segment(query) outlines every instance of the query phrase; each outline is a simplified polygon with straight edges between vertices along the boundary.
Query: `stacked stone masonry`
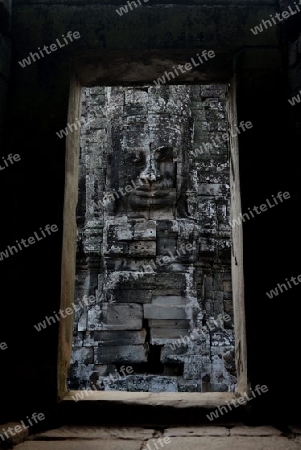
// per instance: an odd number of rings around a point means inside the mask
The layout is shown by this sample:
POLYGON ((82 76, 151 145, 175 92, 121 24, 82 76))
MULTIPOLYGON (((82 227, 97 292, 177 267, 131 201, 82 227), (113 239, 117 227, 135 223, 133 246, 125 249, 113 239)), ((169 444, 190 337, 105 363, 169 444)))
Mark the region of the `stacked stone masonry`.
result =
POLYGON ((228 143, 220 138, 228 129, 226 105, 226 87, 222 85, 102 87, 83 88, 79 174, 79 195, 77 213, 78 237, 73 351, 68 382, 70 389, 91 389, 160 392, 168 391, 197 392, 220 391, 234 391, 236 380, 234 356, 234 337, 230 258, 231 246, 228 143))

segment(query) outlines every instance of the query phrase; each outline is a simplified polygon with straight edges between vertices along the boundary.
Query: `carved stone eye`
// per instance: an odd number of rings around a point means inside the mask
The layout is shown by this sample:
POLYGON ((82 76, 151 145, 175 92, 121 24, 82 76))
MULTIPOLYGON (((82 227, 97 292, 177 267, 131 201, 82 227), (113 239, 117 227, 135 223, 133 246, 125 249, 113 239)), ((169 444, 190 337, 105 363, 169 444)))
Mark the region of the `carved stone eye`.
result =
POLYGON ((159 162, 169 162, 173 160, 173 148, 171 147, 159 147, 159 148, 155 150, 155 160, 159 162))
POLYGON ((127 164, 128 163, 141 164, 143 163, 143 161, 139 156, 132 154, 133 155, 129 155, 126 159, 127 164))

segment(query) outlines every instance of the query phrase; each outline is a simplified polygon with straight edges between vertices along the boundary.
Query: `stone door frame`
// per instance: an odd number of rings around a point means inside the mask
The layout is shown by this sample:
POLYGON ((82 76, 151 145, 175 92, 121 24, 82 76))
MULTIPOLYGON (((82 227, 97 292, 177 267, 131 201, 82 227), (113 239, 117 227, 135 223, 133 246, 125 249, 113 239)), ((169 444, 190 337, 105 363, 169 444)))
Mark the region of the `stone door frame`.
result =
MULTIPOLYGON (((70 86, 68 117, 67 122, 72 125, 81 115, 81 88, 99 85, 111 86, 116 85, 138 85, 142 83, 153 84, 153 80, 163 75, 164 71, 172 70, 173 66, 187 62, 201 50, 199 49, 179 51, 152 51, 136 52, 103 52, 79 57, 74 61, 70 86)), ((234 313, 235 353, 237 376, 237 393, 172 393, 168 393, 98 392, 93 391, 83 400, 104 400, 110 402, 117 397, 126 401, 150 404, 160 402, 165 405, 170 404, 181 407, 181 399, 185 398, 186 404, 216 407, 248 391, 247 356, 244 293, 243 258, 243 241, 242 226, 232 227, 232 245, 231 260, 234 313)), ((65 179, 61 285, 61 301, 60 308, 63 310, 71 306, 74 299, 76 260, 76 240, 77 236, 76 213, 78 190, 78 178, 80 129, 68 134, 66 141, 65 179)), ((235 55, 219 53, 219 58, 212 58, 202 70, 192 71, 174 80, 172 84, 201 84, 228 83, 228 118, 231 128, 235 125, 237 118, 237 82, 234 67, 235 55)), ((58 401, 73 401, 67 389, 67 378, 72 349, 73 329, 73 314, 60 319, 59 332, 58 369, 58 401)), ((231 202, 231 221, 241 213, 239 158, 239 136, 230 139, 230 180, 231 202)))

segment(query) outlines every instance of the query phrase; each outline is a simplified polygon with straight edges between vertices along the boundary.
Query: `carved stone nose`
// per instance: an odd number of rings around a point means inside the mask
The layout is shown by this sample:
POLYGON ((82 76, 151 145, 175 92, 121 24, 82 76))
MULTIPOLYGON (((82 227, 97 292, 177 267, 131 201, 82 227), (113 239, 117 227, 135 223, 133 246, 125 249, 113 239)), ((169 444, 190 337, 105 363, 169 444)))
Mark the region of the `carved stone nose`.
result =
POLYGON ((141 173, 140 176, 141 179, 146 179, 150 181, 154 181, 158 179, 160 176, 160 174, 156 166, 156 162, 152 159, 150 158, 147 160, 146 167, 141 173))

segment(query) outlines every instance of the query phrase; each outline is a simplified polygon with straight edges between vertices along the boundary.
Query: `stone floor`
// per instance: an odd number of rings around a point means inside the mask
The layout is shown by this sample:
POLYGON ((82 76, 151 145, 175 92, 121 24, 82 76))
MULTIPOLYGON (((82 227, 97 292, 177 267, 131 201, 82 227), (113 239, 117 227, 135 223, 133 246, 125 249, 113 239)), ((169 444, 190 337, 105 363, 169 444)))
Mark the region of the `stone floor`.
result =
POLYGON ((144 428, 138 428, 83 426, 65 426, 29 436, 25 441, 14 447, 15 450, 146 450, 256 450, 301 450, 301 427, 291 426, 285 433, 278 429, 270 426, 248 427, 241 424, 228 425, 222 426, 218 425, 191 427, 169 427, 164 429, 144 428))

